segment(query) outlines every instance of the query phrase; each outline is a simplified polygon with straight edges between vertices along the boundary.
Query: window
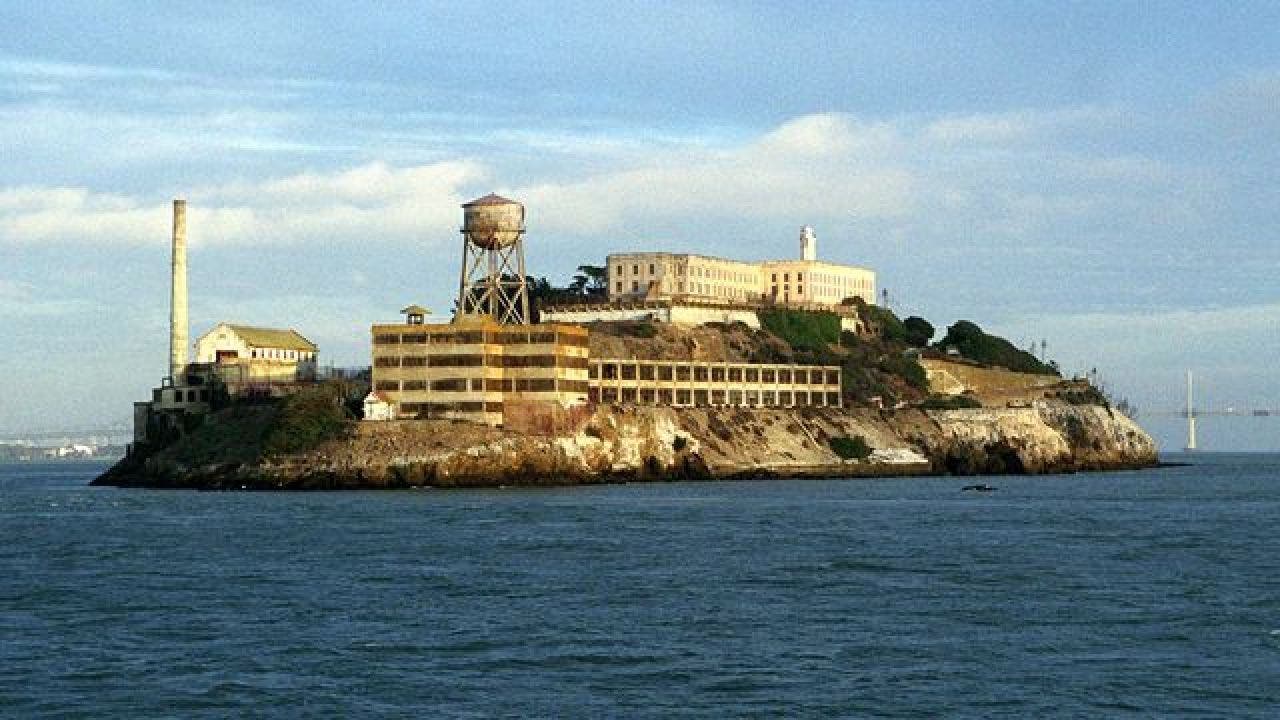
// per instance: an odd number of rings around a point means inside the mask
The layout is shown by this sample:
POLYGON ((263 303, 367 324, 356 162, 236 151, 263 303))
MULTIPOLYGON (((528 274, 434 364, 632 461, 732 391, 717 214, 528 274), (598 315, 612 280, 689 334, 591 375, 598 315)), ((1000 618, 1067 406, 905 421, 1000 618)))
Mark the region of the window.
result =
POLYGON ((617 281, 616 284, 616 291, 618 292, 622 292, 623 286, 622 281, 617 281))
POLYGON ((797 276, 797 282, 803 282, 804 278, 803 273, 798 271, 797 276))
POLYGON ((617 265, 616 268, 616 275, 619 276, 623 275, 623 266, 621 265, 617 265))
POLYGON ((639 290, 639 283, 636 281, 632 281, 631 288, 632 292, 638 292, 639 290))
POLYGON ((650 275, 655 274, 655 265, 651 263, 650 265, 649 263, 649 269, 648 271, 650 275))
POLYGON ((638 275, 639 273, 639 268, 638 264, 633 264, 633 275, 638 275))

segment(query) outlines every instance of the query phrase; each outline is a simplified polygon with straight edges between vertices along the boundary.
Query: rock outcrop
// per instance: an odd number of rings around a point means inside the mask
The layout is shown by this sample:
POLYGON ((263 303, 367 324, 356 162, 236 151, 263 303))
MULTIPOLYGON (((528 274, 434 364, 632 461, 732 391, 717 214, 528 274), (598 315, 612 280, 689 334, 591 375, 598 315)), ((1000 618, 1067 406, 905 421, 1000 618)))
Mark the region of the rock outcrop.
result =
MULTIPOLYGON (((95 482, 99 484, 234 489, 314 489, 368 487, 536 485, 697 478, 803 476, 838 477, 903 475, 948 472, 959 474, 1064 472, 1144 467, 1157 463, 1154 442, 1131 420, 1104 407, 1043 401, 1019 408, 953 410, 785 409, 601 407, 574 431, 556 436, 523 434, 447 421, 403 421, 359 423, 345 437, 327 442, 305 454, 220 463, 183 449, 185 441, 145 458, 128 458, 95 482), (871 453, 863 458, 844 459, 834 450, 832 440, 859 438, 871 453)), ((201 430, 190 439, 199 446, 201 430)))

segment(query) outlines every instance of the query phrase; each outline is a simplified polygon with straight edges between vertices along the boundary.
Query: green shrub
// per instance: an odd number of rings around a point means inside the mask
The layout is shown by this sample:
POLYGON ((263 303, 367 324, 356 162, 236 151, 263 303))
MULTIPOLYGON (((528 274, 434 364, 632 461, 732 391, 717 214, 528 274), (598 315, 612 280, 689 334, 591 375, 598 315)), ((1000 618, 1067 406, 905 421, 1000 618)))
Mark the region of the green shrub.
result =
POLYGON ((658 329, 655 323, 651 321, 629 321, 617 323, 618 332, 622 335, 640 338, 651 338, 656 337, 658 333, 658 329))
POLYGON ((916 347, 925 347, 935 334, 935 328, 926 320, 918 316, 910 316, 903 321, 903 325, 905 333, 905 341, 909 344, 916 347))
POLYGON ((761 309, 757 314, 762 326, 771 333, 780 338, 797 351, 825 352, 830 344, 839 344, 841 337, 840 318, 832 312, 815 312, 777 308, 761 309))
POLYGON ((852 437, 843 436, 833 437, 828 440, 829 445, 833 452, 843 459, 855 459, 860 460, 869 457, 872 451, 865 438, 859 434, 852 437))
POLYGON ((976 408, 982 407, 982 403, 972 396, 963 394, 956 395, 932 394, 919 405, 923 409, 931 409, 942 410, 976 408))
POLYGON ((895 353, 885 356, 878 364, 878 368, 885 373, 903 378, 909 386, 922 390, 927 390, 928 386, 927 374, 917 360, 895 353))
POLYGON ((884 340, 892 342, 906 342, 908 333, 901 320, 890 310, 880 306, 867 304, 859 298, 854 304, 863 322, 884 340))
POLYGON ((1096 388, 1092 386, 1087 386, 1079 390, 1072 390, 1062 394, 1063 400, 1072 405, 1097 405, 1109 408, 1110 404, 1106 396, 1096 388))
POLYGON ((974 323, 961 320, 949 327, 946 336, 934 346, 942 348, 955 347, 963 357, 985 364, 1003 367, 1012 371, 1048 375, 1060 375, 1054 366, 1043 363, 1032 354, 1019 349, 1004 338, 986 333, 974 323))
POLYGON ((282 400, 274 417, 264 433, 263 448, 268 455, 288 454, 304 452, 347 431, 353 422, 345 407, 347 388, 343 383, 324 383, 297 393, 282 400))

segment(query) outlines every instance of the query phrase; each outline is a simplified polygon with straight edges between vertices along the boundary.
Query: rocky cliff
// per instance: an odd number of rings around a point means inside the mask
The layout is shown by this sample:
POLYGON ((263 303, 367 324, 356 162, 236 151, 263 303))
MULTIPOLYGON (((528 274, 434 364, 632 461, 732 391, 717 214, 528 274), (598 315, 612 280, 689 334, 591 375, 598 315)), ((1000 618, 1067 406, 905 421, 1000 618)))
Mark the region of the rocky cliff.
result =
POLYGON ((308 453, 270 457, 220 451, 219 433, 244 426, 245 418, 217 417, 184 440, 147 458, 128 458, 98 480, 97 484, 249 489, 567 484, 694 478, 803 476, 840 477, 940 473, 1043 473, 1144 467, 1157 462, 1154 442, 1131 420, 1102 406, 1040 401, 1027 407, 965 410, 781 409, 602 407, 573 430, 556 436, 517 433, 455 422, 419 420, 355 424, 343 437, 327 441, 308 453), (853 438, 868 451, 845 459, 832 447, 853 438))

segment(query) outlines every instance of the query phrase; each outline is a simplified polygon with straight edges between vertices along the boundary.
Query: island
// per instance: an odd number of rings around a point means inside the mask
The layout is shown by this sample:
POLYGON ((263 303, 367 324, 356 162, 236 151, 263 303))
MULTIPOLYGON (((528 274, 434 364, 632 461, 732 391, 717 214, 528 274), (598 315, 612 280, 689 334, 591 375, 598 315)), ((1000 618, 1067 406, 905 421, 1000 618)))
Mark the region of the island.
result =
POLYGON ((450 321, 429 324, 425 307, 408 305, 403 321, 371 325, 372 362, 365 371, 320 377, 316 346, 296 331, 221 323, 198 340, 196 363, 186 358, 185 205, 175 204, 170 374, 135 411, 135 439, 127 456, 93 482, 99 485, 208 489, 282 490, 547 485, 730 478, 871 477, 934 474, 1035 474, 1144 468, 1157 464, 1155 443, 1091 378, 1064 378, 1057 365, 963 320, 936 339, 933 325, 917 315, 902 319, 876 299, 874 271, 817 260, 813 229, 801 231, 801 259, 748 263, 687 254, 631 253, 610 255, 603 266, 582 265, 573 281, 561 288, 523 274, 524 207, 492 194, 464 206, 463 283, 450 321))

